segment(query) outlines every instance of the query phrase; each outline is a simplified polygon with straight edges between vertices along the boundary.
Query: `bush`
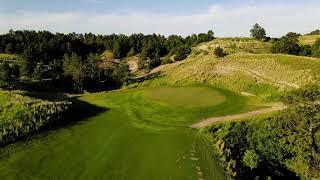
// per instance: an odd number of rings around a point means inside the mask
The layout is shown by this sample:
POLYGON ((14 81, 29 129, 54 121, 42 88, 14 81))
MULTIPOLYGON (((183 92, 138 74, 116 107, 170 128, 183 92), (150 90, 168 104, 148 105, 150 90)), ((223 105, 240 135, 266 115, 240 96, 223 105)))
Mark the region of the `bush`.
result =
POLYGON ((243 158, 243 162, 244 164, 252 169, 257 168, 260 160, 259 155, 253 150, 246 150, 244 155, 243 158))
POLYGON ((299 104, 307 102, 314 102, 318 100, 320 100, 320 86, 318 85, 308 85, 308 86, 301 88, 300 89, 288 92, 284 95, 280 97, 281 101, 288 105, 295 104, 299 104))
POLYGON ((300 47, 302 48, 301 49, 299 55, 304 56, 311 56, 312 52, 311 47, 310 45, 304 45, 300 47))
POLYGON ((216 57, 222 57, 226 56, 226 54, 223 49, 219 46, 214 49, 214 53, 216 57))
POLYGON ((169 57, 167 56, 163 58, 161 62, 162 65, 169 64, 173 63, 174 61, 169 57))
POLYGON ((174 56, 175 61, 180 61, 188 57, 188 56, 191 52, 191 48, 188 46, 181 46, 177 48, 176 52, 175 57, 174 56))

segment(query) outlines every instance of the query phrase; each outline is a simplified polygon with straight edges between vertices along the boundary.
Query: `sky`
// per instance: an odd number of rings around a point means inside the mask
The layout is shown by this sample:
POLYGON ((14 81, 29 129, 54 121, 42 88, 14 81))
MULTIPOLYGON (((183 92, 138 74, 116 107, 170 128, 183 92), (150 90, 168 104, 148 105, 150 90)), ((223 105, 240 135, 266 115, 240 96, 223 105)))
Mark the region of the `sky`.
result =
POLYGON ((57 32, 68 33, 72 32, 81 33, 86 33, 90 32, 98 34, 124 33, 122 34, 142 33, 149 34, 154 33, 166 35, 172 34, 176 34, 184 36, 195 33, 206 32, 212 29, 218 37, 244 36, 250 36, 249 31, 253 24, 257 22, 266 29, 268 35, 274 37, 283 35, 289 31, 301 33, 307 33, 313 30, 320 28, 320 0, 0 0, 0 33, 7 33, 10 29, 17 30, 47 30, 53 32, 57 32))

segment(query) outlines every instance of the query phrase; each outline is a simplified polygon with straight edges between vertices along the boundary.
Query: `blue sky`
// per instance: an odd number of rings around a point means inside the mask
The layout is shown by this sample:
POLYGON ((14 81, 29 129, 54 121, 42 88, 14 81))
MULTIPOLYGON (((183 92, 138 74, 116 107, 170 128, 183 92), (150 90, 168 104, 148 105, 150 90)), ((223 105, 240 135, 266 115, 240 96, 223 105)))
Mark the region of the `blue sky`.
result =
POLYGON ((167 35, 172 33, 184 35, 201 32, 205 32, 210 29, 214 30, 218 36, 248 36, 249 32, 250 26, 256 22, 260 23, 266 28, 269 35, 274 36, 278 36, 290 31, 294 31, 304 33, 320 27, 320 0, 227 0, 161 0, 156 1, 148 0, 45 0, 0 0, 0 33, 4 33, 11 29, 22 29, 49 30, 55 32, 80 32, 78 33, 90 32, 103 34, 116 33, 123 33, 128 34, 140 32, 147 33, 159 33, 167 35))

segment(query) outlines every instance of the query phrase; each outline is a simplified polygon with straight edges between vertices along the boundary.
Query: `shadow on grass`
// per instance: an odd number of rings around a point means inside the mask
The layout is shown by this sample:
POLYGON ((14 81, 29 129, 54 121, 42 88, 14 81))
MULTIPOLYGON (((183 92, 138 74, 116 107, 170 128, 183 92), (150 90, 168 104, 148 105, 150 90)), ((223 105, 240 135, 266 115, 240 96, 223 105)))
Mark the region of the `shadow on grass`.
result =
POLYGON ((235 179, 271 179, 285 179, 296 180, 301 179, 292 171, 291 171, 282 165, 275 163, 262 162, 262 166, 257 169, 250 171, 249 169, 247 174, 239 177, 235 179))
MULTIPOLYGON (((0 158, 4 156, 5 153, 1 152, 2 150, 1 148, 5 148, 5 147, 10 145, 15 146, 15 144, 22 147, 27 146, 32 139, 39 139, 47 137, 47 136, 56 131, 62 129, 60 130, 66 129, 84 122, 90 117, 92 117, 109 110, 108 108, 100 107, 94 105, 80 100, 77 97, 66 99, 72 102, 72 104, 70 108, 65 112, 61 114, 60 115, 60 119, 50 123, 44 126, 37 130, 31 132, 23 136, 17 137, 14 139, 4 143, 0 144, 0 154, 0 158)), ((44 99, 48 100, 47 98, 44 99)))
POLYGON ((109 108, 101 107, 94 105, 84 101, 79 100, 77 97, 72 97, 74 98, 69 99, 72 103, 72 105, 68 111, 64 113, 62 119, 59 121, 57 123, 58 127, 62 126, 62 127, 71 125, 78 124, 84 121, 90 117, 92 117, 107 111, 109 110, 109 108))
POLYGON ((43 100, 52 101, 62 101, 69 100, 69 98, 64 94, 60 92, 45 92, 31 91, 30 91, 23 92, 23 95, 25 95, 29 97, 43 100))

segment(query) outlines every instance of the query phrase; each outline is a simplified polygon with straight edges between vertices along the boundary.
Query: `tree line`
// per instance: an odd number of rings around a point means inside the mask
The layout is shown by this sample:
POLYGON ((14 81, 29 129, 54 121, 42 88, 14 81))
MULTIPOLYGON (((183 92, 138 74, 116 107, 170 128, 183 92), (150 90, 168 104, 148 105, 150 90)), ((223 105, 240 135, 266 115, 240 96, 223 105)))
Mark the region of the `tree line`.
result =
POLYGON ((282 53, 287 54, 304 56, 315 57, 320 57, 320 39, 317 39, 315 43, 312 45, 303 45, 299 44, 299 37, 302 35, 292 32, 290 32, 283 36, 281 38, 273 40, 272 49, 271 48, 272 53, 282 53))
POLYGON ((4 61, 0 62, 0 69, 3 69, 0 79, 0 84, 4 85, 18 79, 46 80, 52 79, 51 83, 58 88, 64 87, 71 88, 81 91, 85 89, 110 88, 116 88, 125 83, 126 78, 129 74, 128 66, 123 61, 124 58, 139 54, 139 68, 151 69, 156 67, 163 63, 164 57, 169 57, 173 56, 176 61, 182 60, 188 56, 191 51, 191 47, 203 42, 214 40, 214 34, 211 30, 206 33, 194 34, 190 36, 184 37, 176 35, 171 35, 167 37, 155 34, 148 35, 138 34, 133 34, 129 36, 121 34, 101 35, 96 35, 91 33, 81 34, 71 33, 67 34, 57 33, 54 34, 47 31, 31 31, 27 30, 21 31, 16 31, 10 30, 9 32, 0 36, 0 53, 17 54, 18 56, 16 63, 12 63, 4 61), (118 63, 105 67, 106 62, 99 56, 104 52, 108 52, 112 53, 112 59, 119 60, 118 63))
MULTIPOLYGON (((314 57, 320 57, 320 38, 316 40, 316 42, 312 45, 303 45, 299 44, 299 37, 302 35, 294 32, 290 32, 283 36, 279 38, 271 38, 266 36, 266 30, 257 23, 256 24, 255 23, 250 31, 251 35, 251 36, 259 40, 269 41, 272 43, 271 52, 274 53, 281 53, 295 55, 314 57)), ((306 34, 309 35, 320 35, 320 30, 318 29, 306 34)))

